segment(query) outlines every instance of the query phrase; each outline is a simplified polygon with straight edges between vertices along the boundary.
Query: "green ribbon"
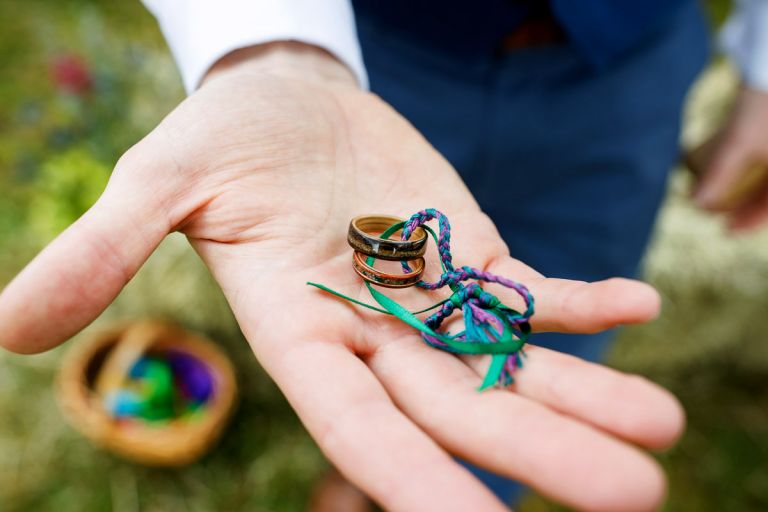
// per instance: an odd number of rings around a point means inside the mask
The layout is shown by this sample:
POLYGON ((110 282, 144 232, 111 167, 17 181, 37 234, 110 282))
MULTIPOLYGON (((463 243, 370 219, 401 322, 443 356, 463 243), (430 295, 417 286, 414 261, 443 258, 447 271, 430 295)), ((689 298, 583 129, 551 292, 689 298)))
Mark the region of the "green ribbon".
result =
MULTIPOLYGON (((450 287, 454 293, 448 298, 419 311, 412 312, 405 308, 397 302, 375 289, 372 284, 366 281, 366 286, 374 300, 382 307, 380 308, 370 305, 335 291, 321 284, 309 282, 307 284, 366 308, 394 316, 404 323, 423 333, 430 335, 446 345, 453 352, 458 354, 479 355, 488 354, 492 356, 491 364, 479 389, 481 391, 495 385, 503 371, 506 357, 521 350, 527 340, 516 338, 512 333, 512 329, 507 328, 500 339, 490 343, 456 340, 454 336, 438 333, 425 324, 417 315, 437 308, 449 301, 461 290, 460 285, 451 284, 450 287)), ((381 234, 381 238, 387 238, 405 226, 405 220, 393 225, 381 234)), ((438 235, 429 226, 422 226, 431 236, 438 245, 438 235)), ((373 256, 369 256, 365 262, 372 267, 377 259, 373 256)), ((442 260, 441 265, 443 272, 447 270, 442 260)))

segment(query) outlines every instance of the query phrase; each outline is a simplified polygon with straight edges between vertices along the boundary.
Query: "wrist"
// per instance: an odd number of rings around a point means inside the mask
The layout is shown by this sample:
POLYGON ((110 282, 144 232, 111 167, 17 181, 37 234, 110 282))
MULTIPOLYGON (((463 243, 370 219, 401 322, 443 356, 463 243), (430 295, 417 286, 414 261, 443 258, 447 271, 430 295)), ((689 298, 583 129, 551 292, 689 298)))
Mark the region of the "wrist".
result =
POLYGON ((331 54, 320 47, 293 41, 276 41, 235 50, 218 60, 209 70, 203 78, 202 85, 209 81, 230 73, 246 73, 255 75, 269 75, 324 82, 329 85, 345 87, 359 88, 356 78, 350 69, 331 54))

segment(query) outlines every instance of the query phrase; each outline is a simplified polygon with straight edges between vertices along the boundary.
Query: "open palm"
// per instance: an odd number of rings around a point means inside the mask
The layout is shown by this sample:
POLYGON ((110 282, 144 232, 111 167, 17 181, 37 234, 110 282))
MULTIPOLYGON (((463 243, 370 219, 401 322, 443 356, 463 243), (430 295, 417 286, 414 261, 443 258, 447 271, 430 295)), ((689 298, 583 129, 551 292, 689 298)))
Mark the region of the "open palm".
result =
MULTIPOLYGON (((6 348, 27 353, 45 350, 77 333, 108 305, 165 236, 176 229, 186 234, 219 282, 258 359, 281 388, 319 445, 340 470, 384 507, 393 510, 504 510, 502 504, 451 456, 456 455, 501 474, 528 483, 545 494, 577 508, 600 510, 648 510, 657 506, 664 494, 664 478, 653 460, 631 445, 660 449, 674 441, 682 429, 682 412, 673 398, 650 382, 544 349, 531 347, 525 369, 518 372, 513 390, 475 391, 489 362, 483 357, 461 358, 425 346, 417 333, 390 317, 358 308, 305 285, 317 280, 364 300, 364 288, 353 270, 345 233, 350 218, 366 212, 406 216, 425 207, 437 207, 452 219, 454 260, 524 282, 538 300, 533 329, 586 333, 651 319, 658 312, 658 295, 645 284, 619 279, 590 284, 546 278, 510 257, 503 241, 449 164, 398 114, 369 93, 295 77, 229 72, 209 81, 121 159, 105 192, 94 207, 43 251, 0 295, 0 320, 6 348)), ((412 310, 434 302, 436 297, 414 288, 392 293, 412 310)), ((519 299, 502 289, 492 291, 513 307, 519 299)))

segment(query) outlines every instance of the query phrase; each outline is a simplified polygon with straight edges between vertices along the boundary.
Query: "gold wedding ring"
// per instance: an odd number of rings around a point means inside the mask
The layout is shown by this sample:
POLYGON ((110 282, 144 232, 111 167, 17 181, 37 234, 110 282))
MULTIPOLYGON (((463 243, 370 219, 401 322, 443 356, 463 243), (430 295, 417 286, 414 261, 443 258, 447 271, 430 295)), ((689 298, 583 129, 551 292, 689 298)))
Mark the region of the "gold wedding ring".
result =
MULTIPOLYGON (((350 246, 354 249, 353 258, 353 266, 356 272, 365 280, 370 283, 391 288, 402 288, 412 286, 419 282, 424 271, 425 263, 423 256, 426 250, 427 233, 421 226, 413 231, 411 239, 407 240, 394 240, 380 237, 380 235, 395 225, 404 222, 400 218, 384 215, 363 215, 352 219, 349 226, 347 239, 350 246), (369 257, 392 261, 407 261, 411 263, 412 272, 394 274, 381 271, 366 263, 369 257)), ((402 231, 398 230, 392 235, 396 235, 402 231)))
POLYGON ((421 257, 411 261, 412 272, 394 274, 386 273, 376 269, 372 266, 367 264, 366 260, 368 256, 354 250, 353 257, 353 265, 356 272, 364 279, 370 283, 390 288, 403 288, 415 285, 420 280, 425 268, 425 259, 421 257))
MULTIPOLYGON (((421 257, 425 254, 427 237, 425 230, 420 227, 413 231, 411 239, 403 241, 386 239, 378 236, 392 226, 404 220, 393 216, 377 215, 363 215, 352 219, 349 226, 347 239, 349 244, 354 250, 363 254, 381 259, 393 261, 411 260, 421 257)), ((399 229, 394 235, 400 233, 399 229)))

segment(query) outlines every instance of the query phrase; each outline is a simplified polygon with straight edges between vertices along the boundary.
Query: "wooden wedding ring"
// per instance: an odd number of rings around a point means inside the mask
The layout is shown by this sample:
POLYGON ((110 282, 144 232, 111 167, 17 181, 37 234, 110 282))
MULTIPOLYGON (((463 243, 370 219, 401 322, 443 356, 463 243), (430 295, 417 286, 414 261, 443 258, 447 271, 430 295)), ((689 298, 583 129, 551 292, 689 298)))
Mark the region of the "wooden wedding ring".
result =
POLYGON ((369 256, 354 250, 353 257, 353 265, 355 270, 362 278, 370 283, 390 288, 403 288, 415 285, 420 280, 425 268, 425 261, 423 257, 416 258, 412 262, 412 273, 407 273, 389 274, 376 269, 372 266, 367 264, 366 260, 369 256))
POLYGON ((381 215, 364 215, 353 218, 350 222, 347 239, 350 246, 357 252, 380 259, 393 261, 410 260, 420 258, 425 254, 427 237, 425 230, 420 227, 415 229, 410 240, 391 240, 382 238, 378 236, 392 226, 404 221, 397 217, 381 215))

